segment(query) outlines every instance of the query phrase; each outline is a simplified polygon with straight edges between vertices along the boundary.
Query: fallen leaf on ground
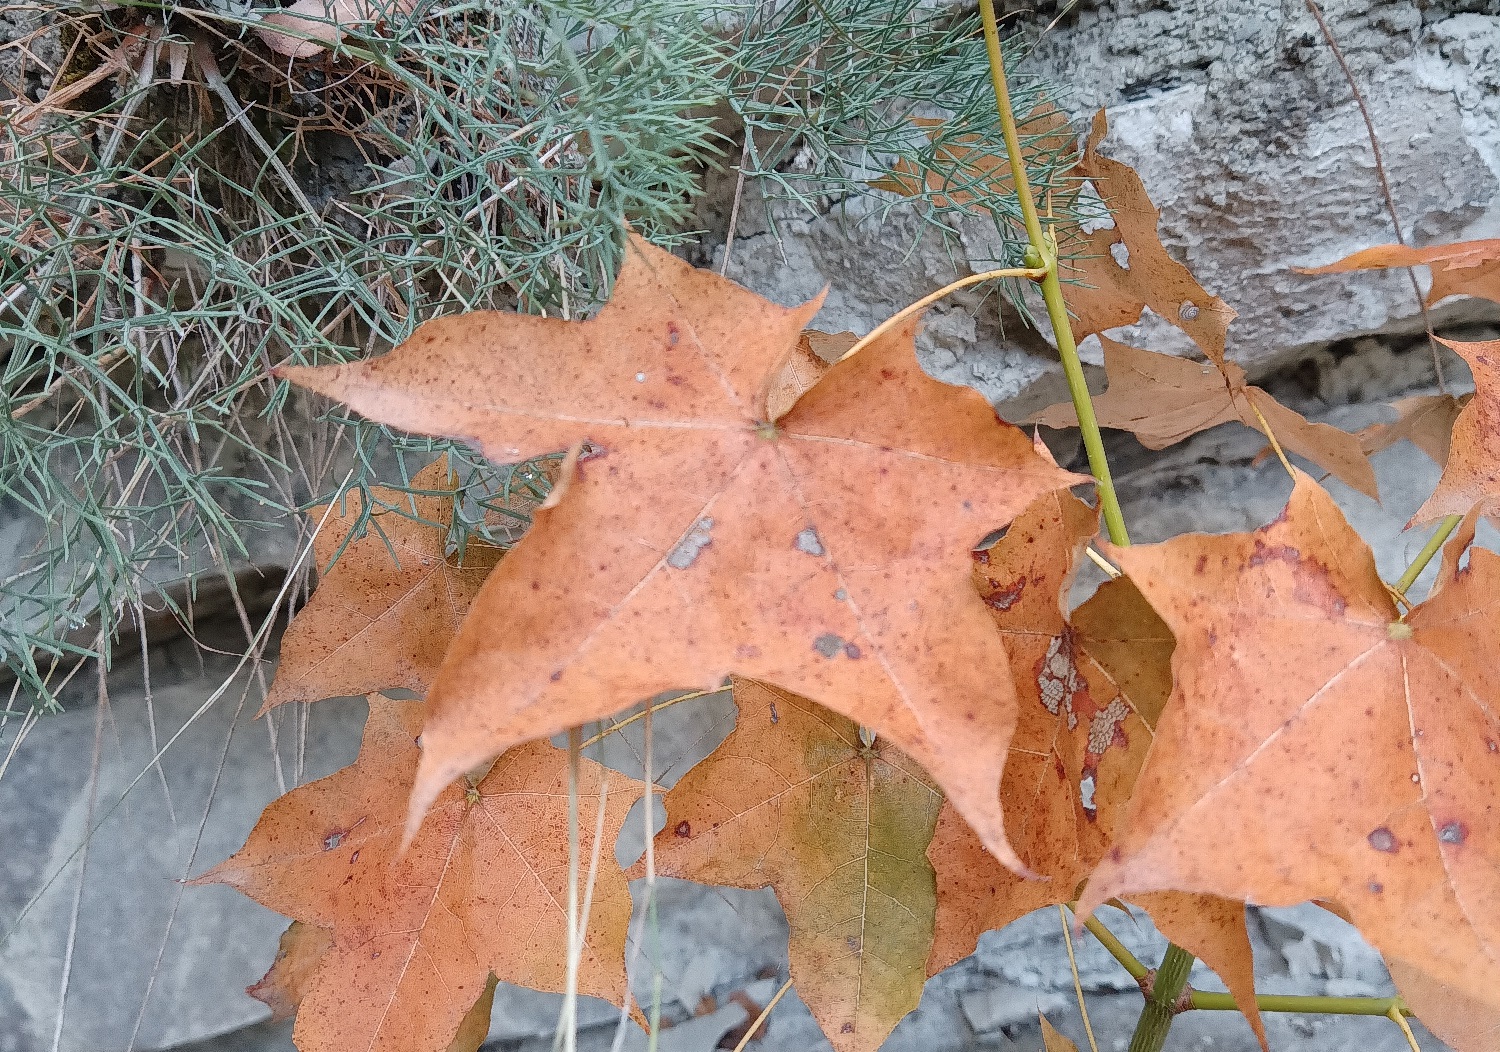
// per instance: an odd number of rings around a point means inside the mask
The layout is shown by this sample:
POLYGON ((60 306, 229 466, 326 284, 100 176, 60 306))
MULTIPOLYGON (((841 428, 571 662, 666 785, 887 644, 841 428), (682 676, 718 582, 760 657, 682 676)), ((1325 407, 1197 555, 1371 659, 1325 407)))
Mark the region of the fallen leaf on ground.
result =
POLYGON ((1124 163, 1099 155, 1098 147, 1108 133, 1105 110, 1097 111, 1076 174, 1090 181, 1107 206, 1114 225, 1079 234, 1076 242, 1070 238, 1061 247, 1066 254, 1059 266, 1066 302, 1075 318, 1074 335, 1078 340, 1138 321, 1145 307, 1184 331, 1216 365, 1224 365, 1226 332, 1237 313, 1219 297, 1208 294, 1185 266, 1173 258, 1162 245, 1158 233, 1159 210, 1154 206, 1138 174, 1124 163))
POLYGON ((666 823, 655 844, 658 873, 716 885, 774 889, 790 926, 790 971, 797 990, 838 1052, 873 1052, 921 998, 935 906, 932 868, 924 855, 942 799, 928 775, 882 736, 867 747, 857 724, 801 697, 751 681, 735 680, 738 721, 732 734, 665 795, 666 823))
POLYGON ((270 1007, 272 1022, 290 1019, 295 1015, 309 983, 334 943, 332 930, 294 920, 280 938, 277 955, 270 969, 258 982, 247 988, 246 993, 270 1007))
POLYGON ((1430 307, 1448 296, 1465 295, 1500 302, 1500 240, 1491 239, 1418 248, 1395 244, 1378 246, 1362 250, 1331 264, 1314 268, 1294 268, 1302 274, 1321 274, 1425 265, 1431 268, 1432 282, 1426 301, 1430 307))
MULTIPOLYGON (((366 536, 348 543, 284 633, 278 670, 261 711, 294 701, 307 702, 397 688, 425 693, 474 597, 502 554, 500 549, 471 540, 462 559, 444 554, 454 501, 453 494, 421 495, 374 487, 371 492, 378 502, 402 508, 427 522, 416 521, 401 512, 374 510, 366 536)), ((326 568, 361 519, 361 497, 351 491, 341 509, 335 506, 312 544, 319 566, 326 568)), ((411 477, 412 488, 443 491, 450 487, 447 463, 444 458, 411 477)), ((315 524, 323 519, 324 506, 310 512, 315 524)))
POLYGON ((272 51, 291 58, 308 58, 318 55, 343 40, 353 25, 373 23, 410 14, 415 5, 413 0, 296 0, 291 5, 264 15, 256 32, 272 51))
POLYGON ((1495 1005, 1500 985, 1500 689, 1493 656, 1500 648, 1500 557, 1477 548, 1460 558, 1473 530, 1463 530, 1446 550, 1435 593, 1401 620, 1368 549, 1324 491, 1299 471, 1290 505, 1279 519, 1254 533, 1185 536, 1160 544, 1108 550, 1174 631, 1176 688, 1156 727, 1156 739, 1132 799, 1125 828, 1090 880, 1081 910, 1123 893, 1162 890, 1195 891, 1272 905, 1327 899, 1340 904, 1374 946, 1467 996, 1495 1005))
POLYGON ((1368 426, 1356 432, 1366 456, 1387 448, 1404 439, 1409 440, 1438 465, 1444 466, 1448 459, 1454 426, 1460 413, 1473 397, 1469 394, 1457 397, 1447 394, 1408 397, 1390 404, 1398 413, 1397 420, 1368 426))
MULTIPOLYGON (((1277 402, 1268 392, 1247 384, 1244 370, 1230 361, 1217 367, 1134 347, 1101 337, 1109 386, 1093 403, 1099 426, 1133 432, 1148 449, 1160 449, 1226 422, 1235 421, 1260 432, 1257 408, 1284 449, 1304 457, 1363 494, 1378 500, 1377 481, 1359 437, 1326 424, 1313 423, 1277 402)), ((1058 428, 1079 426, 1071 401, 1046 407, 1027 422, 1058 428)))
MULTIPOLYGON (((551 992, 563 991, 567 958, 568 756, 545 742, 533 742, 505 753, 476 786, 453 785, 440 796, 423 830, 405 853, 400 852, 406 790, 417 766, 424 705, 373 696, 359 757, 354 764, 322 780, 301 787, 269 804, 241 851, 194 882, 228 884, 273 910, 333 933, 333 942, 304 988, 294 1038, 301 1052, 384 1049, 429 1052, 447 1048, 493 973, 500 979, 551 992)), ((632 904, 624 876, 606 851, 598 871, 578 975, 579 992, 618 1001, 624 992, 624 942, 632 904)), ((581 855, 589 858, 605 770, 584 758, 579 781, 581 855)), ((622 790, 605 796, 606 843, 612 843, 634 795, 622 790)))
MULTIPOLYGON (((1151 743, 1153 725, 1171 690, 1172 635, 1128 579, 1108 581, 1068 619, 1064 605, 1086 544, 1098 531, 1097 512, 1066 493, 1045 496, 1014 521, 997 544, 976 554, 975 581, 1007 646, 1020 712, 1000 794, 1010 838, 1023 862, 1044 880, 1026 880, 1002 868, 952 810, 944 807, 927 854, 936 871, 938 898, 936 931, 927 971, 932 975, 973 952, 981 932, 1002 927, 1038 908, 1073 901, 1080 883, 1107 849, 1151 743)), ((1265 1041, 1254 1003, 1253 973, 1243 904, 1210 897, 1165 893, 1132 900, 1189 943, 1250 1010, 1251 1027, 1265 1041)))
POLYGON ((430 321, 390 355, 375 361, 320 369, 286 368, 277 374, 342 400, 368 417, 403 429, 466 439, 496 462, 514 461, 559 448, 583 449, 561 499, 536 513, 534 525, 486 581, 429 692, 430 709, 412 804, 414 821, 452 779, 508 747, 604 717, 666 689, 716 688, 730 672, 793 689, 888 737, 927 769, 994 852, 1014 863, 1004 837, 997 790, 1015 713, 1002 646, 970 581, 970 548, 1046 491, 1087 481, 1039 458, 1025 434, 1000 421, 979 393, 931 380, 915 361, 915 319, 839 362, 779 420, 768 419, 767 390, 819 303, 784 309, 632 237, 609 305, 585 322, 484 312, 430 321))
POLYGON ((1453 425, 1450 451, 1438 484, 1433 493, 1412 518, 1411 524, 1426 522, 1452 514, 1465 514, 1476 507, 1492 519, 1500 514, 1500 341, 1476 342, 1458 342, 1437 338, 1461 356, 1470 366, 1476 388, 1472 397, 1459 413, 1453 425))

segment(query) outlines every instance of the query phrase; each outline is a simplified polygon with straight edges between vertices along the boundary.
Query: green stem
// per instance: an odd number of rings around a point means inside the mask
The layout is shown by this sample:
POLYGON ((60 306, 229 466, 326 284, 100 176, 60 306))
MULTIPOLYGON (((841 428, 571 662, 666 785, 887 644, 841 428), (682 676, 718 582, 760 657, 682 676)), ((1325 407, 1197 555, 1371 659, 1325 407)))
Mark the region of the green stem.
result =
POLYGON ((1081 362, 1077 352, 1057 270, 1057 250, 1054 238, 1043 230, 1028 179, 1007 84, 996 19, 992 0, 979 0, 992 80, 1008 159, 1029 243, 1042 258, 1047 273, 1039 282, 1074 406, 1091 471, 1096 480, 1102 514, 1111 542, 1122 547, 1130 543, 1114 486, 1081 362))
MULTIPOLYGON (((1388 1016, 1393 1009, 1404 1015, 1411 1015, 1410 1009, 1400 997, 1382 998, 1280 995, 1256 995, 1256 1003, 1261 1012, 1269 1012, 1337 1015, 1388 1016)), ((1191 990, 1190 1005, 1194 1010, 1238 1011, 1239 1007, 1231 994, 1191 990)))
POLYGON ((1096 938, 1119 964, 1138 982, 1149 976, 1149 969, 1100 921, 1093 916, 1083 922, 1083 926, 1096 938))
POLYGON ((1394 587, 1403 594, 1412 586, 1428 564, 1462 521, 1462 515, 1450 515, 1442 520, 1437 529, 1411 564, 1396 583, 1394 587))
MULTIPOLYGON (((1254 1000, 1262 1012, 1344 1015, 1387 1016, 1393 1009, 1404 1015, 1413 1014, 1402 998, 1343 997, 1259 994, 1254 1000)), ((1083 927, 1090 932, 1122 967, 1138 982, 1150 976, 1149 970, 1101 920, 1092 916, 1083 922, 1083 927)), ((1229 993, 1205 992, 1189 988, 1189 1005, 1194 1010, 1236 1011, 1240 1008, 1229 993)), ((1070 912, 1075 904, 1068 903, 1070 912)))
POLYGON ((1150 985, 1150 990, 1129 1047, 1129 1052, 1160 1052, 1179 1007, 1177 1003, 1185 985, 1194 960, 1194 956, 1176 945, 1169 944, 1166 954, 1150 985))

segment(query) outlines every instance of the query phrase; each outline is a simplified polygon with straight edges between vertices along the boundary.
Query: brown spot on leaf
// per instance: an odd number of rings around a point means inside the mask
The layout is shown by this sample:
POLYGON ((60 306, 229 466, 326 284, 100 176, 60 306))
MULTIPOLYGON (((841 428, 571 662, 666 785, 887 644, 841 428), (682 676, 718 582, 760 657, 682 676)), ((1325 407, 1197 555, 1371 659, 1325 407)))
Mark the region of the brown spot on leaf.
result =
POLYGON ((1370 833, 1367 838, 1368 842, 1374 849, 1386 853, 1396 853, 1398 849, 1398 843, 1390 828, 1380 827, 1370 833))
POLYGON ((1003 612, 1008 610, 1022 597, 1027 581, 1022 576, 1006 588, 997 587, 984 595, 984 602, 993 609, 1003 612))
POLYGON ((691 828, 690 823, 684 820, 678 823, 674 828, 674 835, 680 838, 686 838, 691 836, 691 828))

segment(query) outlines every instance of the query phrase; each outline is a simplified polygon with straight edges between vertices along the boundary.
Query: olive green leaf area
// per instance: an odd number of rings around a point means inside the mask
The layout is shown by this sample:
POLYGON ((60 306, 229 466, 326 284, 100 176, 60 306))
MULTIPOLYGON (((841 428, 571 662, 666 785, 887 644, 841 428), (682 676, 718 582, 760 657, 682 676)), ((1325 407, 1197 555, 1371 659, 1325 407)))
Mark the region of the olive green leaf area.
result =
POLYGON ((935 878, 926 854, 943 797, 925 772, 887 741, 867 735, 853 722, 799 696, 749 680, 735 680, 739 716, 735 731, 666 795, 667 824, 655 843, 658 872, 711 884, 774 889, 789 921, 791 975, 798 991, 838 1052, 868 1052, 878 1047, 902 1017, 917 1006, 925 979, 936 905, 935 878))

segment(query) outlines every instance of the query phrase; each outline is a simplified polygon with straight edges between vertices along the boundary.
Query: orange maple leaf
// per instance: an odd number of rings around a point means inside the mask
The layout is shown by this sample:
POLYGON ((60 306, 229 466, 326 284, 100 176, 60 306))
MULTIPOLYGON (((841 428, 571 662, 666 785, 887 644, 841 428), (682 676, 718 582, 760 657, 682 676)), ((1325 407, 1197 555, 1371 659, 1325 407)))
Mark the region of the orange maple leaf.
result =
MULTIPOLYGON (((310 980, 301 980, 301 1005, 294 1037, 301 1052, 388 1049, 404 1052, 438 1052, 448 1046, 493 975, 536 989, 562 992, 567 962, 568 756, 543 741, 506 752, 478 784, 451 786, 436 802, 429 820, 407 851, 400 852, 405 793, 417 766, 424 704, 374 696, 357 762, 329 777, 294 790, 268 806, 241 851, 194 882, 223 882, 298 922, 332 930, 332 945, 323 953, 310 980)), ((624 994, 624 941, 632 906, 626 880, 607 854, 598 871, 578 973, 578 991, 618 1001, 624 994)), ((578 791, 587 811, 602 792, 606 834, 612 842, 634 797, 625 792, 605 794, 603 768, 582 759, 578 791)), ((594 821, 580 821, 581 855, 592 851, 594 821)))
POLYGON ((1398 413, 1395 421, 1371 425, 1357 432, 1363 451, 1368 455, 1387 448, 1404 439, 1409 440, 1438 465, 1445 466, 1449 455, 1454 427, 1459 414, 1472 398, 1471 394, 1460 396, 1440 394, 1408 397, 1390 404, 1398 413))
POLYGON ((1138 174, 1124 163, 1099 155, 1098 147, 1108 133, 1105 110, 1096 112, 1083 154, 1075 168, 1078 175, 1089 180, 1108 207, 1113 226, 1067 236, 1067 256, 1058 262, 1067 305, 1075 317, 1074 334, 1078 340, 1138 321, 1145 307, 1186 332, 1216 365, 1224 365, 1226 332, 1237 313, 1219 297, 1208 294, 1185 266, 1174 259, 1161 244, 1157 231, 1159 215, 1138 174))
POLYGON ((445 784, 514 744, 607 716, 641 698, 681 686, 717 687, 730 672, 782 685, 885 734, 928 769, 993 851, 1018 866, 1005 841, 996 790, 1015 713, 1002 647, 969 580, 969 548, 1044 492, 1085 481, 1038 455, 1024 434, 1001 421, 978 393, 931 380, 916 364, 913 321, 836 364, 782 416, 772 420, 766 400, 818 303, 786 310, 632 237, 611 301, 588 322, 481 312, 427 323, 393 353, 375 362, 280 372, 389 425, 470 440, 494 461, 511 461, 570 446, 577 454, 555 500, 486 582, 433 684, 411 814, 416 822, 445 784))
POLYGON ((1500 341, 1464 343, 1437 338, 1469 363, 1476 389, 1472 397, 1457 415, 1452 430, 1450 451, 1438 484, 1433 493, 1412 518, 1411 525, 1453 514, 1465 514, 1476 507, 1492 519, 1500 515, 1500 341))
POLYGON ((1128 892, 1175 888, 1282 906, 1314 898, 1340 903, 1374 946, 1467 996, 1495 1005, 1500 987, 1500 693, 1492 656, 1500 646, 1500 557, 1475 548, 1463 559, 1473 524, 1448 545, 1436 592, 1402 619, 1376 571, 1373 556, 1325 492, 1301 472, 1283 517, 1253 533, 1184 536, 1163 543, 1109 550, 1176 634, 1174 694, 1158 723, 1152 753, 1136 787, 1125 829, 1091 879, 1080 910, 1128 892))
MULTIPOLYGON (((1217 368, 1174 356, 1128 346, 1100 336, 1109 387, 1093 401, 1099 426, 1131 431, 1149 449, 1160 449, 1225 422, 1236 421, 1260 432, 1257 409, 1281 445, 1315 463, 1361 493, 1378 500, 1376 479, 1359 437, 1326 424, 1311 423, 1260 388, 1247 384, 1244 370, 1227 360, 1217 368)), ((1058 428, 1078 426, 1076 411, 1070 401, 1046 407, 1027 422, 1058 428)))
POLYGON ((1464 295, 1500 302, 1500 238, 1417 248, 1399 244, 1377 246, 1359 251, 1331 264, 1314 268, 1295 268, 1299 273, 1320 274, 1425 265, 1431 267, 1432 283, 1425 302, 1430 306, 1449 296, 1464 295))
POLYGON ((931 946, 934 903, 932 869, 924 855, 943 798, 927 774, 891 744, 878 736, 868 745, 856 724, 803 698, 749 680, 735 680, 738 721, 731 735, 666 794, 667 822, 655 845, 659 873, 712 884, 774 889, 790 926, 790 971, 797 990, 838 1052, 873 1052, 920 999, 926 977, 924 966, 931 946))
MULTIPOLYGON (((927 853, 936 871, 938 902, 935 935, 927 972, 934 974, 973 952, 981 932, 1002 927, 1038 908, 1072 901, 1080 884, 1108 848, 1152 741, 1152 728, 1171 688, 1172 634, 1128 579, 1108 581, 1068 618, 1064 606, 1086 544, 1098 531, 1098 513, 1068 494, 1046 495, 1013 522, 1006 535, 988 550, 976 553, 975 580, 1005 641, 1021 709, 1001 790, 1009 835, 1026 866, 1046 880, 1025 880, 1000 867, 953 810, 944 808, 927 853)), ((1212 896, 1160 893, 1134 897, 1168 938, 1198 955, 1226 981, 1264 1047, 1264 1033, 1254 1001, 1253 965, 1243 903, 1212 896)))
MULTIPOLYGON (((370 491, 376 503, 396 507, 408 502, 412 518, 398 511, 372 511, 373 524, 366 535, 350 542, 347 537, 362 519, 360 494, 351 491, 341 509, 330 515, 313 541, 315 559, 323 567, 344 549, 285 632, 277 672, 261 712, 288 702, 307 702, 397 688, 425 693, 476 593, 503 553, 497 548, 471 540, 461 558, 446 554, 447 526, 453 509, 453 495, 409 494, 377 487, 370 491)), ((444 490, 450 486, 446 457, 411 477, 413 489, 444 490)), ((311 511, 314 522, 321 521, 326 508, 311 511)))

